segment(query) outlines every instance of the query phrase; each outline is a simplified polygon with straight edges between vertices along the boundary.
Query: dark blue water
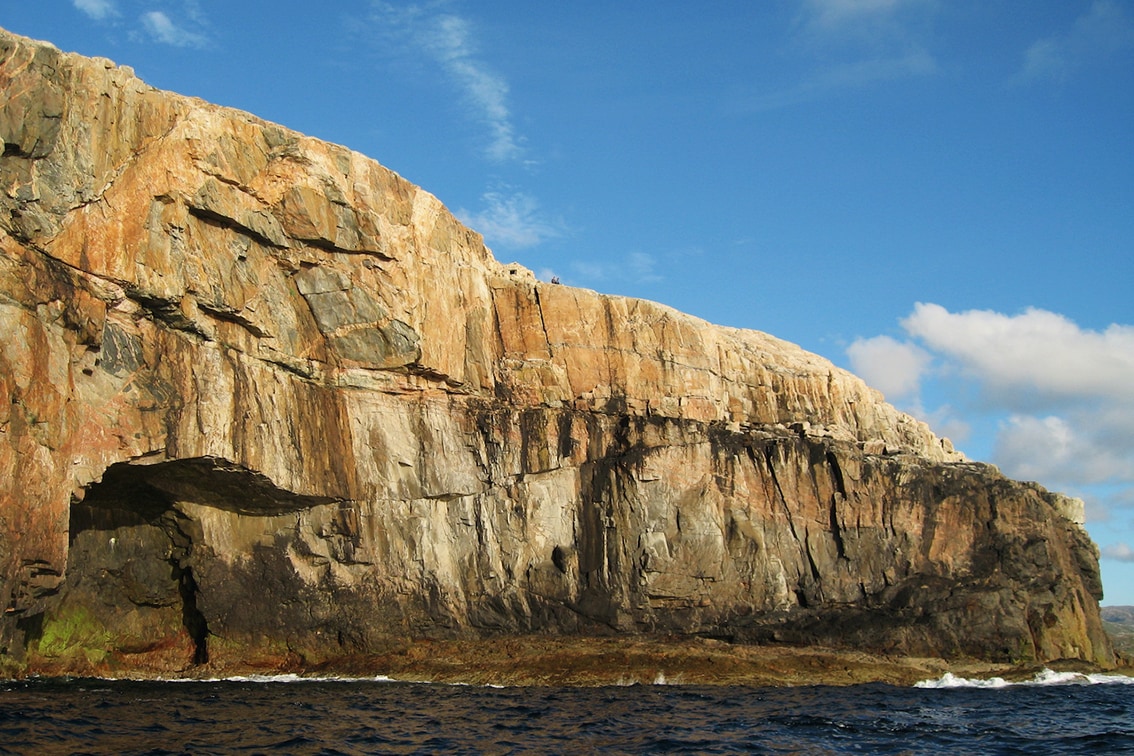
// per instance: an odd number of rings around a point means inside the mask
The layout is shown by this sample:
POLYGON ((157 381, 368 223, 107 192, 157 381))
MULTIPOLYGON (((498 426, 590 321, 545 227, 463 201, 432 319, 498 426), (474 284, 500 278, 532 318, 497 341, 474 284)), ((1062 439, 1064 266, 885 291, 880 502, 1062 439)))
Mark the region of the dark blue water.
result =
POLYGON ((481 688, 372 681, 274 682, 228 681, 183 683, 36 680, 0 683, 0 754, 172 754, 283 753, 308 754, 544 753, 969 754, 1134 754, 1134 684, 1051 684, 985 688, 901 688, 885 685, 784 688, 649 686, 594 688, 481 688))

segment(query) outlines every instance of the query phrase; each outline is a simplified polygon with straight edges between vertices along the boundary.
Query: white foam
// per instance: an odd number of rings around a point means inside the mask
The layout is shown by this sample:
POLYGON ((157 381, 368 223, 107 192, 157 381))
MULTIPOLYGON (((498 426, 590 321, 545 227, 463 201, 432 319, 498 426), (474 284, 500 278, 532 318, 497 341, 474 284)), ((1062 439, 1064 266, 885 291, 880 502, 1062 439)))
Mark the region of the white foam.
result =
MULTIPOLYGON (((230 682, 264 684, 293 683, 405 683, 423 685, 435 685, 457 687, 470 687, 496 689, 507 689, 508 685, 491 683, 477 684, 461 682, 440 682, 424 680, 397 679, 382 675, 369 677, 333 676, 304 676, 292 673, 284 674, 255 674, 218 677, 178 678, 157 678, 155 682, 172 683, 215 683, 230 682)), ((114 681, 120 678, 100 678, 114 681)))
POLYGON ((986 679, 959 677, 947 671, 941 678, 921 681, 914 685, 918 688, 938 689, 961 688, 978 688, 993 689, 1020 686, 1085 685, 1104 684, 1134 684, 1134 677, 1124 675, 1095 673, 1087 674, 1072 672, 1059 672, 1046 668, 1036 674, 1034 679, 1016 682, 1010 682, 998 676, 986 679))
POLYGON ((391 678, 381 675, 370 677, 307 676, 290 673, 285 674, 264 674, 238 675, 223 677, 199 678, 160 678, 159 682, 196 683, 238 682, 257 683, 285 683, 368 682, 397 682, 391 678))
POLYGON ((1001 688, 1011 685, 1001 677, 995 677, 988 679, 965 678, 956 676, 950 672, 946 672, 939 680, 926 680, 917 682, 914 687, 923 688, 938 688, 942 689, 953 688, 1001 688))

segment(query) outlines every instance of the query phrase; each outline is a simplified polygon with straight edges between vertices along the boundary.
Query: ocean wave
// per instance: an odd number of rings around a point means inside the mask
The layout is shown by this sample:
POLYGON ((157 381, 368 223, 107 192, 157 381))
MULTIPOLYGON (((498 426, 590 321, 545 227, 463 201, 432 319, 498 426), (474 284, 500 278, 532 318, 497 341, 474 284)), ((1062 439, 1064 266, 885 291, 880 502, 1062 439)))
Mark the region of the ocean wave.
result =
POLYGON ((508 686, 492 683, 476 684, 461 682, 442 682, 407 679, 397 679, 382 675, 366 677, 301 675, 293 673, 281 674, 255 674, 205 678, 159 678, 156 682, 185 683, 243 683, 266 684, 291 683, 396 683, 422 685, 438 685, 452 687, 464 687, 498 689, 506 688, 508 686))
POLYGON ((194 678, 190 677, 176 678, 159 678, 156 682, 179 683, 213 683, 230 682, 253 683, 318 683, 341 682, 348 683, 401 682, 383 675, 368 677, 331 676, 307 676, 290 673, 283 674, 255 674, 205 678, 194 678))
POLYGON ((1036 674, 1031 680, 1017 681, 1008 681, 1001 677, 994 677, 986 679, 959 677, 947 671, 940 679, 923 680, 915 684, 916 688, 938 689, 961 688, 974 688, 993 689, 1026 686, 1119 684, 1134 685, 1134 677, 1117 674, 1059 672, 1046 668, 1036 674))

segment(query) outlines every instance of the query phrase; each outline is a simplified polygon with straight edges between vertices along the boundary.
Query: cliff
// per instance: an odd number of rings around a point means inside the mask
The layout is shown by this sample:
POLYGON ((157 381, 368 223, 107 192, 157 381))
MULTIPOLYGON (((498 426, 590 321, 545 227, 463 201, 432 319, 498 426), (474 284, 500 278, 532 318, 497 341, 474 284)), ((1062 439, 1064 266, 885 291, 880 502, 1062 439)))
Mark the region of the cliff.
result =
POLYGON ((129 69, 0 32, 0 387, 0 654, 9 670, 120 673, 289 664, 300 668, 383 652, 420 638, 467 642, 506 635, 694 635, 747 643, 816 644, 897 654, 1013 661, 1073 658, 1111 666, 1114 656, 1100 622, 1097 551, 1075 517, 1075 502, 969 461, 855 377, 814 355, 762 333, 717 327, 657 304, 539 282, 523 267, 497 264, 477 233, 462 226, 434 197, 364 156, 238 112, 147 87, 129 69))

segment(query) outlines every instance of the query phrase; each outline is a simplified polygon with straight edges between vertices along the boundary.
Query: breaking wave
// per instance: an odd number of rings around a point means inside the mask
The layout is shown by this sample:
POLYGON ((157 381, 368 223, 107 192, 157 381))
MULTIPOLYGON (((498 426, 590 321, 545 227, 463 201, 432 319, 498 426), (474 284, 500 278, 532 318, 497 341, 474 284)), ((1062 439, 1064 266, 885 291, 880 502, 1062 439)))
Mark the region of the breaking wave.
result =
MULTIPOLYGON (((283 674, 257 674, 204 678, 159 678, 155 682, 170 683, 222 683, 226 682, 241 683, 333 683, 337 682, 356 683, 368 683, 399 682, 384 675, 369 677, 323 676, 305 676, 292 673, 283 674)), ((110 681, 114 678, 105 678, 110 681)))
POLYGON ((947 671, 941 678, 921 681, 915 684, 916 688, 935 689, 966 688, 993 689, 1015 687, 1073 685, 1087 685, 1110 684, 1129 685, 1134 684, 1134 677, 1116 674, 1060 672, 1045 668, 1036 674, 1031 680, 1009 681, 1001 677, 994 677, 986 679, 959 677, 947 671))

